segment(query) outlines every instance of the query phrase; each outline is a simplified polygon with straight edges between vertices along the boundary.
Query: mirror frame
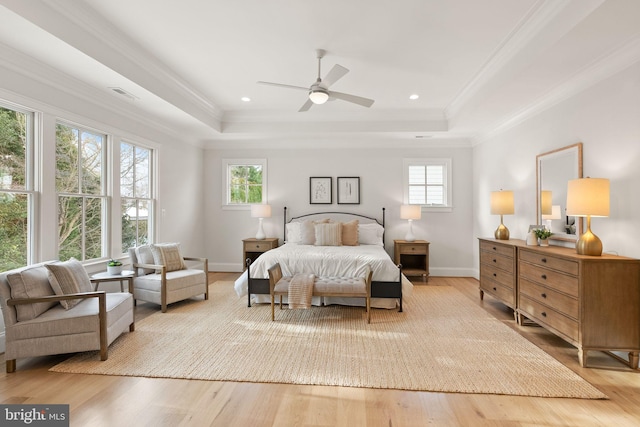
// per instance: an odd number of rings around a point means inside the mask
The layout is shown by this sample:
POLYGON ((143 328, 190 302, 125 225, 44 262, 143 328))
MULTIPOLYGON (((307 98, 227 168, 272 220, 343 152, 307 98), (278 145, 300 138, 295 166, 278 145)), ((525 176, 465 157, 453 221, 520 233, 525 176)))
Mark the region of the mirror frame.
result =
MULTIPOLYGON (((542 161, 546 158, 553 157, 565 152, 576 151, 577 159, 576 157, 578 174, 575 178, 583 178, 583 167, 582 142, 581 142, 540 154, 536 156, 536 206, 537 210, 536 217, 538 224, 543 224, 542 219, 540 201, 541 189, 541 173, 542 161)), ((555 233, 548 239, 553 240, 575 242, 583 232, 583 217, 576 217, 576 233, 575 235, 564 233, 555 233)))

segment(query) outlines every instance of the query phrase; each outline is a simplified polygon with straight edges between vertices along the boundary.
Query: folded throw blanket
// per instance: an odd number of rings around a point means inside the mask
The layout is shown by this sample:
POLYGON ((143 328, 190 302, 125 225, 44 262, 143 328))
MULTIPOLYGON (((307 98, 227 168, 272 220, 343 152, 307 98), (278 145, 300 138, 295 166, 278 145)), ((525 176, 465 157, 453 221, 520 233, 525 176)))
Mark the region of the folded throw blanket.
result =
POLYGON ((315 279, 315 274, 295 274, 289 283, 288 295, 289 309, 303 308, 307 309, 311 307, 312 296, 315 279))

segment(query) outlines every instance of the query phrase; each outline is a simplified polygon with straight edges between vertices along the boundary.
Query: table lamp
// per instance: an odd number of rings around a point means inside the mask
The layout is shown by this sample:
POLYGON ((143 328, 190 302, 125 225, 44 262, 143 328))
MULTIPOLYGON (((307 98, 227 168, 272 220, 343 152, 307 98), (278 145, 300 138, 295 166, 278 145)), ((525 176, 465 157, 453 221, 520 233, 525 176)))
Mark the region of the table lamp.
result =
POLYGON ((540 216, 543 218, 541 219, 546 221, 546 228, 550 231, 552 231, 551 227, 552 223, 552 219, 553 220, 561 219, 561 209, 560 205, 552 205, 550 214, 544 214, 544 213, 540 216))
POLYGON ((544 215, 551 215, 552 213, 552 191, 548 190, 542 190, 540 196, 540 202, 541 214, 544 215))
POLYGON ((258 240, 263 240, 266 236, 263 229, 263 218, 267 218, 271 217, 271 206, 266 204, 251 204, 251 217, 258 218, 259 222, 258 229, 257 233, 255 237, 258 240))
POLYGON ((495 238, 501 240, 509 240, 509 230, 503 223, 503 215, 510 215, 514 214, 514 198, 513 191, 505 191, 501 190, 491 192, 491 214, 500 215, 500 224, 494 234, 495 238))
POLYGON ((587 230, 579 238, 576 244, 576 249, 577 253, 582 255, 599 256, 602 254, 602 242, 591 230, 591 217, 608 217, 610 208, 610 183, 608 179, 602 178, 588 178, 573 179, 568 182, 567 199, 567 216, 587 217, 587 230))
POLYGON ((408 228, 407 233, 405 237, 405 241, 411 242, 415 241, 415 237, 412 231, 412 221, 421 219, 421 205, 401 205, 400 216, 401 219, 408 219, 408 228))

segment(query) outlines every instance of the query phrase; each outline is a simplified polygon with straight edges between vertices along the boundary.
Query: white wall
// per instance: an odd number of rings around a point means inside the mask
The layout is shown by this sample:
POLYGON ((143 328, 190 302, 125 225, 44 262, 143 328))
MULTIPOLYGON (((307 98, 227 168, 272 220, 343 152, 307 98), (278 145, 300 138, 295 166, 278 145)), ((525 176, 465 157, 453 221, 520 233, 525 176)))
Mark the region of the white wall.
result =
MULTIPOLYGON (((603 241, 603 251, 636 258, 640 257, 640 216, 640 198, 637 193, 640 185, 640 76, 640 62, 625 70, 594 85, 575 96, 537 115, 509 130, 473 148, 473 192, 476 196, 474 203, 474 235, 491 237, 500 219, 489 214, 490 191, 502 188, 515 190, 515 216, 505 216, 505 223, 514 238, 524 238, 529 224, 536 224, 536 155, 578 142, 583 142, 583 176, 609 178, 611 182, 611 201, 610 218, 592 218, 592 230, 603 241)), ((474 248, 474 266, 478 266, 477 244, 474 248)))
POLYGON ((422 219, 414 222, 413 230, 418 239, 425 239, 431 242, 430 249, 431 275, 472 275, 472 246, 470 238, 472 231, 471 148, 403 147, 403 141, 390 140, 389 145, 397 148, 359 148, 355 147, 319 149, 303 148, 261 149, 225 149, 207 150, 205 154, 205 180, 207 188, 205 198, 207 251, 212 271, 242 271, 242 239, 254 236, 257 230, 257 220, 250 217, 249 211, 226 210, 222 209, 222 158, 266 158, 268 170, 268 201, 272 206, 272 218, 263 220, 267 236, 283 238, 283 207, 287 206, 289 217, 320 211, 348 211, 381 218, 381 208, 386 207, 386 250, 393 255, 393 239, 403 239, 406 232, 407 221, 399 219, 399 208, 403 201, 403 181, 402 158, 452 158, 454 194, 454 212, 444 213, 423 212, 422 219), (336 200, 336 178, 340 176, 359 176, 361 186, 361 203, 357 205, 337 205, 336 200), (333 205, 310 205, 309 200, 309 178, 314 176, 329 176, 333 178, 333 205))

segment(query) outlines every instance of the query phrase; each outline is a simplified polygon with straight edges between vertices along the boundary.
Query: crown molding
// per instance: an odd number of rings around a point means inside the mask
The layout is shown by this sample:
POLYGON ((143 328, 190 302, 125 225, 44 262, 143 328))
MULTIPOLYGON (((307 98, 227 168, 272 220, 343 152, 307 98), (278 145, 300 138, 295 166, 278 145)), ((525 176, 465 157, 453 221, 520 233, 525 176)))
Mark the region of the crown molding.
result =
POLYGON ((455 96, 453 100, 445 109, 446 118, 453 121, 467 105, 473 104, 474 98, 479 96, 483 89, 501 72, 508 72, 508 66, 516 62, 518 58, 525 52, 536 52, 553 43, 560 37, 566 33, 602 4, 606 0, 538 0, 523 18, 498 46, 483 65, 465 87, 455 96))
MULTIPOLYGON (((105 91, 101 91, 58 70, 0 42, 0 71, 4 69, 30 80, 37 82, 52 89, 66 94, 117 115, 125 117, 129 120, 133 120, 167 136, 172 139, 178 139, 184 142, 201 146, 202 134, 190 133, 189 129, 181 129, 174 125, 157 119, 150 115, 142 113, 140 109, 105 91)), ((53 105, 40 99, 36 99, 27 95, 28 101, 27 108, 36 109, 51 109, 62 110, 69 115, 78 116, 78 112, 73 112, 65 109, 58 105, 53 105)), ((7 92, 18 95, 14 88, 5 88, 7 92)))
POLYGON ((516 126, 546 110, 572 97, 602 81, 622 71, 636 63, 640 62, 640 35, 631 38, 617 49, 598 58, 566 80, 531 103, 525 106, 492 126, 489 130, 473 140, 474 146, 484 142, 516 126))
POLYGON ((157 96, 161 98, 215 130, 220 131, 220 121, 223 114, 222 110, 205 96, 186 82, 168 67, 143 49, 114 26, 110 24, 88 5, 82 2, 70 2, 63 0, 43 0, 36 4, 17 0, 2 0, 4 5, 27 20, 123 76, 157 96))

